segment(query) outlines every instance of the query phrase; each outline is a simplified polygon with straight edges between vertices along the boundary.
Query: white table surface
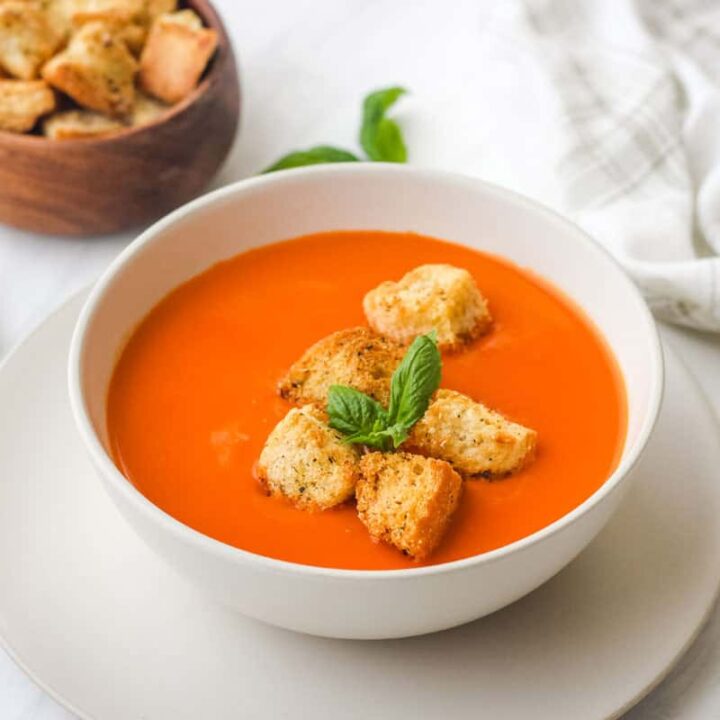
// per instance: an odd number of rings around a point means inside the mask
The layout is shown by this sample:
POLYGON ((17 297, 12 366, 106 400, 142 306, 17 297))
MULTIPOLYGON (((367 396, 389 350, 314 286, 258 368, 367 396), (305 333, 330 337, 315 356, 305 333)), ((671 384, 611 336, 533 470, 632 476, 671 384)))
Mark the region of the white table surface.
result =
MULTIPOLYGON (((364 0, 215 0, 227 23, 239 55, 243 88, 242 134, 215 186, 251 175, 286 151, 319 143, 355 148, 361 96, 371 89, 399 82, 413 91, 399 110, 414 164, 470 173, 503 184, 552 204, 556 198, 545 172, 548 158, 542 145, 525 143, 526 130, 543 112, 519 83, 515 67, 506 54, 495 52, 499 42, 493 21, 497 5, 476 0, 364 0)), ((0 226, 0 357, 68 296, 94 279, 135 233, 108 238, 73 240, 36 236, 0 226)), ((635 720, 709 720, 720 717, 720 609, 716 611, 695 644, 663 684, 625 717, 635 720)), ((39 689, 0 650, 0 719, 5 720, 62 720, 72 717, 39 689)), ((696 375, 720 415, 720 338, 671 328, 662 331, 696 375)))

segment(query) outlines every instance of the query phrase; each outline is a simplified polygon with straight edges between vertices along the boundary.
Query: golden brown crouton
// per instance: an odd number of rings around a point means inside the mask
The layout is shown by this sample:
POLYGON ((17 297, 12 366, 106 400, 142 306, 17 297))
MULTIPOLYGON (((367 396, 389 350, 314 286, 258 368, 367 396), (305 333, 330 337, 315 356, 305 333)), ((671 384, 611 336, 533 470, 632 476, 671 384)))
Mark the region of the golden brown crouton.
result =
POLYGON ((84 107, 118 117, 126 116, 131 112, 135 95, 134 78, 137 68, 137 63, 123 40, 113 33, 110 25, 99 22, 91 22, 82 26, 72 38, 67 48, 47 63, 43 69, 42 75, 49 83, 67 94, 84 107))
POLYGON ((203 22, 199 15, 194 11, 190 9, 185 9, 176 12, 165 14, 163 17, 163 24, 174 23, 183 25, 191 29, 199 29, 203 27, 203 22))
POLYGON ((41 116, 52 111, 55 106, 55 95, 44 81, 0 80, 0 130, 21 133, 30 131, 41 116))
POLYGON ((102 22, 109 26, 110 31, 125 42, 129 50, 136 56, 140 55, 147 39, 148 29, 147 9, 145 0, 61 0, 65 5, 65 13, 69 15, 72 26, 76 29, 89 22, 102 22))
POLYGON ((168 106, 138 90, 136 97, 131 119, 132 126, 140 126, 149 124, 168 111, 168 106))
POLYGON ((366 316, 371 327, 380 333, 403 343, 409 342, 419 335, 428 333, 433 329, 437 331, 438 345, 441 349, 455 349, 484 333, 492 321, 486 302, 468 271, 448 265, 438 264, 420 266, 410 271, 398 282, 386 281, 366 294, 363 303, 366 316))
POLYGON ((62 36, 54 29, 48 16, 39 5, 30 2, 15 1, 0 3, 0 65, 11 75, 20 79, 29 80, 36 78, 41 67, 55 52, 62 41, 62 36))
POLYGON ((175 103, 186 97, 196 86, 217 46, 218 38, 215 30, 203 28, 200 19, 191 11, 180 12, 162 15, 156 19, 151 28, 149 36, 141 57, 140 84, 146 92, 168 103, 175 103))
POLYGON ((145 15, 146 7, 144 0, 64 0, 73 25, 79 25, 93 21, 98 21, 122 23, 142 22, 145 15))
POLYGON ((342 503, 352 497, 358 478, 358 452, 354 447, 343 442, 341 435, 327 425, 325 413, 313 406, 291 409, 270 434, 261 453, 256 473, 272 495, 284 496, 303 510, 327 509, 342 503))
POLYGON ((425 559, 439 544, 459 501, 462 488, 462 478, 444 461, 401 452, 397 453, 369 453, 360 460, 360 477, 356 489, 358 516, 374 538, 390 543, 405 553, 419 560, 425 559))
POLYGON ((154 20, 159 16, 164 14, 173 13, 177 10, 177 0, 145 0, 145 14, 147 23, 151 25, 154 20))
POLYGON ((385 338, 364 327, 357 327, 336 332, 322 339, 307 350, 299 360, 292 365, 288 373, 279 384, 279 394, 284 398, 299 404, 312 403, 325 406, 329 387, 334 384, 347 385, 367 394, 384 405, 388 403, 392 374, 404 355, 404 348, 399 344, 385 338))
POLYGON ((96 112, 83 110, 71 110, 54 114, 45 120, 43 127, 43 134, 54 140, 61 140, 90 138, 104 136, 117 132, 125 128, 120 122, 96 112))
POLYGON ((117 30, 117 35, 124 41, 128 48, 134 56, 139 58, 141 54, 147 38, 148 31, 145 25, 134 23, 120 25, 117 30))
POLYGON ((425 415, 414 427, 404 447, 451 463, 456 470, 465 476, 499 477, 517 471, 533 459, 538 434, 533 430, 512 422, 481 404, 458 392, 442 389, 437 391, 425 415))

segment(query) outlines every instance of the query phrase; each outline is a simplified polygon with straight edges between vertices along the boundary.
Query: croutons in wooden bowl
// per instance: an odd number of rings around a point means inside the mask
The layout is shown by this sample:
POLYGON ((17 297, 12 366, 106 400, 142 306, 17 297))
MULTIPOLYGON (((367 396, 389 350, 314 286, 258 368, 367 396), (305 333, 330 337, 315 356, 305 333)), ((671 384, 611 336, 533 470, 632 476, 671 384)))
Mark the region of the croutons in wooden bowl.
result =
MULTIPOLYGON (((116 92, 117 66, 108 67, 106 89, 96 98, 83 73, 84 52, 96 39, 89 36, 98 30, 92 19, 74 30, 69 43, 41 67, 23 77, 24 65, 0 77, 10 101, 5 108, 0 97, 0 112, 17 112, 19 125, 11 131, 0 129, 0 222, 40 233, 81 236, 110 233, 137 226, 160 216, 202 192, 228 154, 236 134, 240 108, 238 74, 231 44, 222 22, 208 0, 188 0, 179 4, 180 9, 195 11, 195 26, 165 35, 152 25, 147 39, 124 38, 130 49, 133 42, 143 42, 144 49, 135 69, 138 88, 130 109, 124 105, 123 92, 116 92), (34 123, 23 117, 34 108, 38 111, 34 123), (205 57, 193 64, 193 51, 205 57)), ((187 26, 182 17, 172 27, 187 26)), ((3 29, 0 17, 0 51, 3 29)))

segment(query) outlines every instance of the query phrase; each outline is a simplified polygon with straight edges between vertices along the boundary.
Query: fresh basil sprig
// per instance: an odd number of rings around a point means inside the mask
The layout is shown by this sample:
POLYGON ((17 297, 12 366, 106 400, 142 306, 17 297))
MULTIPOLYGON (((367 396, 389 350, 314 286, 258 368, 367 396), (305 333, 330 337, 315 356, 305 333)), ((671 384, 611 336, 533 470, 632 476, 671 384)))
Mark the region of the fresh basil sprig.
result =
POLYGON ((317 164, 345 162, 356 162, 360 159, 351 152, 330 146, 317 146, 306 150, 293 152, 284 156, 263 171, 263 174, 285 169, 317 164))
POLYGON ((334 385, 329 388, 327 409, 330 426, 342 433, 346 442, 365 445, 383 450, 399 447, 408 437, 411 429, 423 416, 427 410, 432 395, 440 384, 442 363, 435 332, 417 337, 413 342, 392 376, 389 408, 385 409, 381 404, 363 393, 347 386, 334 385))
MULTIPOLYGON (((372 92, 364 98, 362 121, 360 132, 360 143, 369 160, 403 163, 407 161, 407 150, 404 142, 401 127, 392 119, 387 117, 387 112, 407 90, 401 87, 392 87, 372 92)), ((349 151, 332 146, 320 145, 304 150, 289 153, 262 171, 262 174, 280 170, 316 164, 361 161, 360 157, 349 151)))
POLYGON ((363 120, 360 135, 360 143, 369 158, 374 161, 382 161, 402 163, 407 162, 407 151, 400 128, 396 122, 386 116, 388 109, 407 91, 401 87, 392 87, 371 93, 365 98, 363 106, 363 120))
POLYGON ((365 394, 353 388, 339 385, 332 385, 329 390, 327 411, 330 418, 330 426, 344 434, 346 442, 367 445, 386 449, 390 439, 386 432, 387 424, 387 414, 384 408, 376 401, 365 394))

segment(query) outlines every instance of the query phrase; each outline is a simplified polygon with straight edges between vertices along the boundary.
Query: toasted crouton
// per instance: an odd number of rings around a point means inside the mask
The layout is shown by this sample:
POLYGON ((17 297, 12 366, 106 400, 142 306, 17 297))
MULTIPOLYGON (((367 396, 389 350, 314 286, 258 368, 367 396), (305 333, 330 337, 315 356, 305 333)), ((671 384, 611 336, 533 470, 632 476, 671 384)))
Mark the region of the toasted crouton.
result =
POLYGON ((424 560, 438 546, 458 504, 462 488, 462 479, 447 462, 402 452, 398 453, 369 453, 360 460, 360 477, 356 489, 358 516, 373 537, 391 544, 416 560, 424 560))
POLYGON ((52 111, 55 106, 55 96, 51 89, 42 81, 0 80, 0 130, 21 133, 31 131, 40 117, 52 111))
POLYGON ((146 125, 154 121, 168 111, 168 106, 155 99, 150 97, 141 91, 137 91, 135 101, 132 113, 131 122, 132 126, 139 126, 146 125))
POLYGON ((148 31, 145 26, 137 23, 132 23, 123 25, 117 28, 117 34, 124 42, 133 55, 138 58, 141 54, 147 38, 148 31))
POLYGON ((258 461, 257 474, 272 495, 284 496, 299 508, 306 510, 324 510, 345 502, 353 496, 358 477, 358 452, 354 447, 343 442, 341 435, 327 425, 325 414, 314 406, 291 409, 269 435, 258 461))
POLYGON ((187 10, 159 16, 152 25, 149 36, 141 57, 140 83, 144 90, 155 97, 168 103, 176 103, 186 97, 196 86, 217 46, 218 38, 215 30, 202 27, 202 21, 191 11, 187 10))
POLYGON ((147 10, 145 0, 60 0, 65 3, 65 11, 69 16, 72 26, 76 29, 89 22, 102 22, 109 26, 113 34, 124 41, 130 51, 136 56, 140 55, 146 41, 148 32, 147 10))
POLYGON ((43 125, 43 134, 53 140, 63 140, 89 138, 104 136, 118 132, 126 127, 119 122, 97 112, 82 110, 72 110, 54 114, 46 119, 43 125))
POLYGON ((174 13, 177 9, 177 0, 145 0, 145 10, 146 22, 151 25, 154 20, 161 15, 165 14, 174 13))
POLYGON ((134 78, 137 71, 137 63, 122 39, 112 32, 112 26, 99 22, 91 22, 82 26, 72 38, 67 48, 48 62, 41 73, 49 83, 67 94, 84 107, 118 117, 128 116, 132 109, 135 95, 134 78))
POLYGON ((0 3, 0 64, 10 75, 23 80, 31 80, 37 78, 40 68, 55 52, 62 41, 62 35, 55 30, 48 16, 39 5, 20 1, 0 3))
POLYGON ((308 349, 298 361, 293 364, 285 377, 280 381, 278 389, 282 397, 298 404, 312 403, 324 406, 330 386, 334 384, 347 385, 367 394, 384 405, 388 404, 392 374, 404 355, 404 348, 399 344, 385 338, 364 327, 357 327, 336 332, 322 339, 308 349))
POLYGON ((437 391, 425 415, 414 427, 404 447, 423 454, 445 460, 464 476, 500 477, 519 470, 533 459, 536 445, 537 433, 533 430, 508 420, 498 413, 458 392, 442 389, 437 391))
POLYGON ((485 332, 491 324, 491 316, 486 302, 469 272, 449 265, 422 265, 410 271, 398 282, 386 281, 366 294, 363 303, 364 310, 369 323, 377 332, 404 343, 410 342, 417 336, 436 330, 438 338, 438 346, 442 349, 456 349, 485 332))
POLYGON ((73 25, 79 25, 93 21, 99 21, 119 23, 126 23, 141 22, 145 15, 145 0, 64 0, 73 25))

